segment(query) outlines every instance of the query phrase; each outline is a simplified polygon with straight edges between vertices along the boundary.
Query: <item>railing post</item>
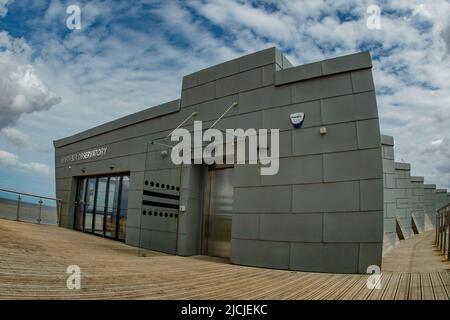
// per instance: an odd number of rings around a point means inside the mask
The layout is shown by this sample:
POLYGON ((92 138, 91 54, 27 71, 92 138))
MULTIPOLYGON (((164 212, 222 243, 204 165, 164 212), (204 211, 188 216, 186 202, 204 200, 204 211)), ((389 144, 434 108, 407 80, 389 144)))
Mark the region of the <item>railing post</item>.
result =
POLYGON ((42 203, 43 203, 42 199, 39 199, 38 204, 39 202, 39 207, 38 216, 37 220, 38 224, 41 224, 42 216, 41 217, 42 213, 42 203))
POLYGON ((60 218, 62 207, 62 201, 57 201, 57 223, 58 227, 62 226, 60 224, 60 218))
POLYGON ((447 241, 447 260, 450 261, 450 203, 447 207, 447 228, 448 232, 447 241))
POLYGON ((17 198, 17 206, 16 221, 20 221, 20 206, 21 198, 20 193, 17 198))
POLYGON ((435 244, 437 247, 438 243, 438 216, 436 213, 435 226, 435 244))

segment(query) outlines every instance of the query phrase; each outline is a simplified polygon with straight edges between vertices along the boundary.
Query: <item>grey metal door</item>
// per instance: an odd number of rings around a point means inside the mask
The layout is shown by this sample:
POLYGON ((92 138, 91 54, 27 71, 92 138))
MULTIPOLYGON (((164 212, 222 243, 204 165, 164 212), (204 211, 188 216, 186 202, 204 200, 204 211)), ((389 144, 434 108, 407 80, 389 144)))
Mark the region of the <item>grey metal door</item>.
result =
POLYGON ((231 232, 233 205, 233 168, 224 168, 226 169, 221 169, 209 171, 209 189, 207 222, 206 230, 207 254, 211 256, 226 257, 226 258, 230 257, 231 237, 231 232))

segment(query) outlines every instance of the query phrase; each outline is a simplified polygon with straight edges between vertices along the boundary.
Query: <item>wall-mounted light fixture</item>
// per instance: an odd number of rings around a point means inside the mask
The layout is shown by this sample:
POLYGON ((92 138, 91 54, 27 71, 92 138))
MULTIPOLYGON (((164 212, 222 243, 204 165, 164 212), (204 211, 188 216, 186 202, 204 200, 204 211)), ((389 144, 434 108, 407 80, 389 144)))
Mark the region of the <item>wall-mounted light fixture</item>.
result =
POLYGON ((86 171, 86 168, 82 168, 81 171, 83 173, 87 172, 86 171))
POLYGON ((319 133, 322 135, 328 134, 327 133, 327 128, 325 127, 320 127, 319 133))
POLYGON ((162 150, 161 153, 161 157, 163 157, 163 158, 167 157, 168 153, 167 150, 162 150))

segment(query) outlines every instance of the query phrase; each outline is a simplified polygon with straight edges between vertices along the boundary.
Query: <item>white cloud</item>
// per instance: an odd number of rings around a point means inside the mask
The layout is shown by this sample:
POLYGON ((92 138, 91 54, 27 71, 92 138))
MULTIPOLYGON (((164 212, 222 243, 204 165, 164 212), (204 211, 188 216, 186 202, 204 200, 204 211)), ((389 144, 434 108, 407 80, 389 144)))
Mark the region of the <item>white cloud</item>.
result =
POLYGON ((37 162, 20 162, 18 156, 10 152, 0 149, 0 164, 8 168, 23 170, 31 173, 36 174, 43 175, 50 178, 52 177, 52 173, 50 168, 48 165, 37 162))
POLYGON ((46 87, 36 74, 35 69, 30 65, 31 47, 22 39, 18 39, 12 38, 7 32, 3 31, 0 34, 0 93, 0 128, 14 125, 22 114, 37 112, 48 109, 62 100, 46 87))
POLYGON ((30 138, 29 136, 23 133, 17 129, 13 127, 7 127, 0 130, 0 131, 9 141, 18 146, 25 146, 27 145, 30 138))
POLYGON ((13 0, 0 0, 0 17, 5 17, 8 11, 8 7, 7 9, 8 4, 12 3, 13 0))

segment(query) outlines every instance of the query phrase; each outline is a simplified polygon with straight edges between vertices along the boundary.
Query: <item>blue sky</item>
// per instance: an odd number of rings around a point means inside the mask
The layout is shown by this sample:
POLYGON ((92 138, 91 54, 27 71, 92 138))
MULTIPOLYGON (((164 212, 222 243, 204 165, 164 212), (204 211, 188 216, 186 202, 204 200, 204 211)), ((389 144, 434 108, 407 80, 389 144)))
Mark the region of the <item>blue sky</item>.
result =
POLYGON ((275 45, 283 51, 295 65, 369 49, 374 60, 374 73, 382 132, 395 136, 397 160, 411 162, 413 166, 412 174, 424 176, 427 182, 450 188, 450 26, 450 1, 361 1, 351 0, 261 1, 201 1, 120 1, 0 0, 0 187, 54 196, 54 155, 52 141, 148 107, 178 98, 183 75, 236 57, 275 45), (66 8, 74 3, 81 8, 81 30, 69 30, 66 26, 66 8), (367 29, 367 7, 375 3, 381 10, 381 30, 367 29))

